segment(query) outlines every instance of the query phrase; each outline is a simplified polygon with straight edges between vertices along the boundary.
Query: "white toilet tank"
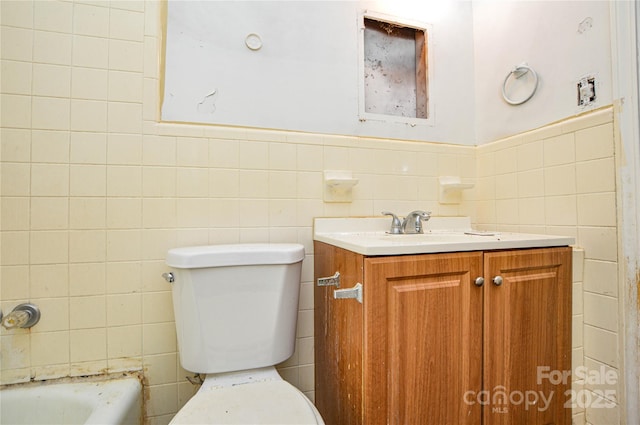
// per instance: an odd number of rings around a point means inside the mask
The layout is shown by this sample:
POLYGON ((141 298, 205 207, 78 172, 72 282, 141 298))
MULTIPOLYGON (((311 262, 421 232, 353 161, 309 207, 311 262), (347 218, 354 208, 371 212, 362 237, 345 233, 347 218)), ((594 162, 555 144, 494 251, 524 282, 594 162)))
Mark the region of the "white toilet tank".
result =
POLYGON ((304 247, 299 244, 232 244, 169 249, 165 263, 171 267, 173 300, 179 351, 182 367, 195 373, 214 373, 235 371, 274 365, 290 357, 294 350, 302 260, 304 256, 304 247))

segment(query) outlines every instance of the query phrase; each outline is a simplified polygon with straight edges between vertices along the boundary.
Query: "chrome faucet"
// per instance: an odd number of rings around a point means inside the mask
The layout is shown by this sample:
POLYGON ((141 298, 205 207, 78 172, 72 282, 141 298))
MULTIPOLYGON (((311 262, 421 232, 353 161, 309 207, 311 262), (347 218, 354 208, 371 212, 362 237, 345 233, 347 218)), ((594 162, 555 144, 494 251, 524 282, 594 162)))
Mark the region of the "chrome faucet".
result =
POLYGON ((415 210, 407 215, 402 222, 399 219, 394 213, 385 211, 382 212, 383 215, 388 215, 392 216, 392 221, 390 229, 388 233, 393 234, 422 234, 423 232, 422 220, 427 221, 431 218, 431 212, 427 212, 419 210, 415 210))
POLYGON ((388 215, 392 216, 392 221, 391 226, 389 232, 391 234, 402 234, 403 232, 403 225, 395 214, 391 212, 383 211, 382 214, 384 215, 388 215))
POLYGON ((407 215, 403 221, 402 225, 403 233, 408 234, 422 234, 423 232, 422 219, 427 222, 431 216, 431 212, 427 212, 419 210, 411 212, 407 215))

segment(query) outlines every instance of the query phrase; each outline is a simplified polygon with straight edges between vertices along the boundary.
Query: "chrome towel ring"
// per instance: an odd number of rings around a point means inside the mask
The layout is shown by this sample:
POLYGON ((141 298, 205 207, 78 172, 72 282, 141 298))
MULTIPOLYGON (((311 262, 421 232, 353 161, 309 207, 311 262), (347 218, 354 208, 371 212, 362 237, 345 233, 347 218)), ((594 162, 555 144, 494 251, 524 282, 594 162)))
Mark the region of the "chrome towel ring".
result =
POLYGON ((504 99, 508 104, 513 105, 519 105, 524 103, 531 99, 535 93, 537 89, 538 85, 538 76, 536 72, 530 67, 524 63, 514 67, 507 75, 504 80, 502 87, 502 95, 504 99), (515 101, 509 98, 506 93, 506 85, 509 79, 513 76, 517 79, 521 78, 523 76, 530 72, 534 79, 533 88, 530 94, 527 95, 524 99, 515 101))

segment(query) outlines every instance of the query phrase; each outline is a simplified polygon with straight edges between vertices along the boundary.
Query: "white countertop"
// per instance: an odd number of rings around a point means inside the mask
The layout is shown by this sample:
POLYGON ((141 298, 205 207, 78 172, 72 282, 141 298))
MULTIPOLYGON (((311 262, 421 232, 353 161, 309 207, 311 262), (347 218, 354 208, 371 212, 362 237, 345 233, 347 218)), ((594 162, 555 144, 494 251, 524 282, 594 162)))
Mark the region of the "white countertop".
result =
POLYGON ((574 238, 563 236, 500 232, 473 232, 469 217, 433 217, 423 225, 424 234, 408 234, 394 235, 388 233, 391 222, 390 217, 376 217, 374 218, 315 218, 314 223, 314 240, 326 243, 358 253, 371 256, 386 255, 397 255, 448 252, 507 249, 562 246, 575 244, 574 238), (465 232, 476 233, 467 235, 465 232))

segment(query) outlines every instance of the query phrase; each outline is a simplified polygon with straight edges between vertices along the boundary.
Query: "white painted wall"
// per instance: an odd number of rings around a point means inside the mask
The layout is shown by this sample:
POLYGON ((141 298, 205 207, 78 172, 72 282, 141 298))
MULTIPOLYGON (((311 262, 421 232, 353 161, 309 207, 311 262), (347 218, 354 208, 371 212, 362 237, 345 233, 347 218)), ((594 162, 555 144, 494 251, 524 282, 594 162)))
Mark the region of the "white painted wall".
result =
POLYGON ((473 61, 473 31, 471 2, 428 0, 422 2, 404 1, 359 2, 355 1, 202 1, 198 2, 170 0, 168 6, 165 88, 161 119, 169 121, 196 122, 304 131, 320 133, 468 144, 475 144, 473 61), (358 15, 367 10, 429 24, 431 28, 431 106, 434 118, 430 126, 359 119, 358 94, 360 75, 358 68, 358 15), (258 34, 264 45, 255 52, 245 46, 245 37, 252 33, 258 34))
POLYGON ((477 138, 479 144, 539 127, 577 114, 581 112, 610 104, 612 100, 612 92, 609 1, 556 1, 474 0, 473 4, 476 104, 475 111, 477 138), (514 66, 524 62, 536 70, 539 77, 539 86, 533 98, 520 106, 511 106, 502 99, 501 88, 505 77, 514 66), (586 109, 577 106, 577 94, 576 85, 581 76, 594 75, 596 79, 597 99, 595 104, 586 109), (579 25, 584 22, 583 31, 579 32, 579 25), (592 25, 586 23, 589 17, 592 25))

